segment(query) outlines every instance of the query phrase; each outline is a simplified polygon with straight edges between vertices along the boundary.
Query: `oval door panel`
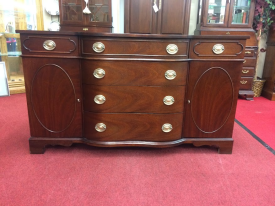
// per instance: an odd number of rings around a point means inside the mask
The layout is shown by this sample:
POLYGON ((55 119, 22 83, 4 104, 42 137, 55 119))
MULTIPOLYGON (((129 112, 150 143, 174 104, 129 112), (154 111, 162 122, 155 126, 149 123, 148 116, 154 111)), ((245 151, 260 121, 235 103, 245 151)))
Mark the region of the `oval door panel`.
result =
POLYGON ((213 133, 219 130, 226 122, 231 112, 233 104, 234 92, 233 83, 230 76, 225 69, 218 67, 212 67, 207 70, 201 75, 196 83, 192 94, 191 101, 191 110, 192 118, 197 128, 201 131, 205 133, 213 133))
POLYGON ((67 73, 64 69, 57 65, 53 64, 47 64, 38 69, 33 79, 31 87, 31 100, 34 112, 36 117, 42 126, 48 131, 57 133, 65 130, 69 127, 73 120, 76 112, 76 98, 75 89, 73 85, 72 81, 67 73))

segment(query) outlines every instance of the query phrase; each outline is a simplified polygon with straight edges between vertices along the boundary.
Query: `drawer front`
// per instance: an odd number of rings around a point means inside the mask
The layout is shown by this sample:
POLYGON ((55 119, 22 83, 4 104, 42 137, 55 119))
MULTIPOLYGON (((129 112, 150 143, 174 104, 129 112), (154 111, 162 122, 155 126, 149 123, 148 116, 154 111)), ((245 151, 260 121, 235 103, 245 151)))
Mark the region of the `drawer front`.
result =
POLYGON ((244 64, 243 62, 243 67, 255 67, 256 65, 256 58, 251 58, 245 57, 244 64))
POLYGON ((244 55, 245 46, 245 41, 243 40, 225 40, 221 41, 217 40, 192 40, 191 43, 190 47, 192 48, 190 51, 190 58, 197 59, 199 58, 204 59, 209 59, 213 58, 218 59, 225 58, 234 59, 243 59, 244 55))
POLYGON ((98 112, 111 112, 109 113, 118 112, 137 112, 160 113, 164 113, 183 112, 185 90, 185 86, 178 86, 156 87, 134 86, 103 86, 83 85, 83 103, 85 111, 98 112), (174 102, 171 104, 172 99, 171 96, 174 98, 174 102), (98 95, 103 95, 104 97, 98 95), (164 100, 166 103, 165 105, 164 100))
POLYGON ((40 55, 55 56, 59 55, 74 56, 78 56, 78 38, 75 36, 64 36, 46 35, 42 36, 32 35, 27 35, 21 34, 22 52, 23 55, 33 55, 35 54, 40 55))
MULTIPOLYGON (((129 56, 133 55, 146 56, 150 55, 150 57, 155 56, 174 56, 183 57, 187 58, 188 50, 188 41, 184 40, 151 40, 153 39, 147 40, 142 40, 136 41, 138 40, 124 39, 106 39, 98 38, 96 39, 82 38, 82 54, 91 55, 99 55, 108 56, 112 55, 121 56, 129 56), (169 54, 166 49, 170 44, 176 45, 178 51, 174 54, 169 54), (104 51, 100 52, 96 52, 93 47, 94 46, 99 47, 95 45, 101 45, 101 48, 104 46, 104 51)), ((175 51, 174 47, 170 48, 175 51)))
MULTIPOLYGON (((102 141, 164 141, 171 141, 176 140, 181 138, 183 116, 184 115, 180 113, 176 114, 138 114, 134 113, 130 114, 104 114, 85 112, 84 115, 84 137, 91 140, 102 141), (162 128, 164 124, 168 123, 172 125, 172 130, 169 132, 163 132, 162 128), (102 123, 106 126, 106 130, 104 132, 103 126, 97 125, 98 123, 102 123), (97 132, 96 128, 99 130, 97 132)), ((170 128, 166 126, 165 128, 170 128)), ((166 129, 165 131, 170 131, 166 129)))
POLYGON ((255 68, 253 67, 243 67, 242 69, 241 76, 246 77, 253 77, 254 76, 255 68))
POLYGON ((240 84, 240 90, 250 90, 252 89, 253 77, 241 77, 240 84))
POLYGON ((255 57, 256 56, 256 52, 255 49, 250 49, 246 48, 245 51, 245 52, 244 56, 247 57, 255 57))
POLYGON ((84 84, 103 85, 148 85, 152 86, 163 85, 186 85, 186 79, 188 67, 188 62, 163 62, 129 61, 104 61, 86 60, 82 60, 82 81, 84 84), (104 70, 104 76, 101 75, 97 76, 97 71, 101 71, 104 70), (171 76, 171 72, 177 76, 171 76))
POLYGON ((246 40, 246 46, 256 46, 258 45, 256 37, 255 32, 251 32, 237 31, 201 31, 201 35, 223 35, 230 36, 235 35, 250 36, 250 38, 246 40))

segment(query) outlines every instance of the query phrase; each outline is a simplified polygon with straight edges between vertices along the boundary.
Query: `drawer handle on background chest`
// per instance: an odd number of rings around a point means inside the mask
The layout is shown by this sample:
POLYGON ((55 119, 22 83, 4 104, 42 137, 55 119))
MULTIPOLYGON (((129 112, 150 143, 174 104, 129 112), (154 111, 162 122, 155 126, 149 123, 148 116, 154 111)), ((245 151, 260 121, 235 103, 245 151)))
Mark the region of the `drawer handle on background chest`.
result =
POLYGON ((169 123, 165 123, 164 125, 163 123, 162 130, 162 131, 166 133, 171 132, 173 128, 171 124, 169 123))
POLYGON ((93 50, 97 53, 102 53, 105 49, 105 45, 104 44, 100 42, 97 42, 93 44, 93 50))
POLYGON ((49 50, 50 51, 55 49, 56 47, 56 43, 52 40, 48 40, 44 41, 43 45, 44 49, 49 50))
POLYGON ((246 61, 245 59, 243 63, 246 63, 246 61))
POLYGON ((95 69, 93 74, 94 76, 95 77, 99 79, 103 78, 105 75, 105 70, 101 69, 103 68, 98 68, 96 69, 95 69))
POLYGON ((251 52, 250 51, 246 51, 245 54, 251 54, 251 52))
POLYGON ((226 35, 230 35, 230 32, 226 32, 226 35))
POLYGON ((176 78, 176 72, 173 70, 167 70, 165 73, 165 78, 169 80, 172 80, 176 78))
POLYGON ((178 51, 178 46, 174 44, 169 44, 166 48, 167 53, 170 54, 176 54, 178 51))
POLYGON ((242 73, 246 74, 249 73, 249 70, 242 70, 242 73))
POLYGON ((174 104, 175 100, 173 97, 174 96, 165 96, 163 100, 163 101, 165 105, 170 105, 174 104))
POLYGON ((95 127, 96 131, 100 132, 104 132, 106 129, 106 125, 103 123, 97 123, 95 127))
POLYGON ((247 81, 243 80, 239 82, 244 85, 245 83, 246 85, 247 81))
POLYGON ((94 98, 94 102, 97 104, 101 104, 105 103, 106 99, 103 95, 96 95, 94 98))

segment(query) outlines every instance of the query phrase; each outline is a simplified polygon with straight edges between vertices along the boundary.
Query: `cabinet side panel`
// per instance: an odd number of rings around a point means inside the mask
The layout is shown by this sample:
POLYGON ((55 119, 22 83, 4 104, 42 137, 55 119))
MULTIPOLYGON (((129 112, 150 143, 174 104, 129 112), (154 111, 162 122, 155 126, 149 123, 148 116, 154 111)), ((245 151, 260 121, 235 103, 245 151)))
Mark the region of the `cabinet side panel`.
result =
POLYGON ((51 58, 27 58, 23 57, 23 63, 28 107, 30 128, 32 137, 82 137, 82 131, 81 120, 82 122, 81 105, 77 100, 77 99, 81 100, 80 83, 79 60, 75 59, 67 59, 65 62, 63 59, 51 58))

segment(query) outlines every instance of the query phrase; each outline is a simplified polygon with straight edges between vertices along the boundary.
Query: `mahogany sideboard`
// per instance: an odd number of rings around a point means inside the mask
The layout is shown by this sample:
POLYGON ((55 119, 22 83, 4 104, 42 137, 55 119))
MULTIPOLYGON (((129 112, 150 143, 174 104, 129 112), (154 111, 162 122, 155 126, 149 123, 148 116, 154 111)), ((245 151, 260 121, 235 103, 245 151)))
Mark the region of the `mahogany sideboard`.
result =
POLYGON ((31 153, 44 153, 46 145, 58 145, 69 146, 75 143, 82 143, 94 146, 105 147, 131 146, 150 147, 169 147, 187 143, 197 146, 207 145, 219 147, 219 153, 232 154, 233 141, 232 135, 237 101, 247 36, 194 36, 172 35, 92 33, 33 31, 22 31, 16 31, 21 34, 22 55, 25 79, 30 131, 31 136, 29 142, 31 153))

